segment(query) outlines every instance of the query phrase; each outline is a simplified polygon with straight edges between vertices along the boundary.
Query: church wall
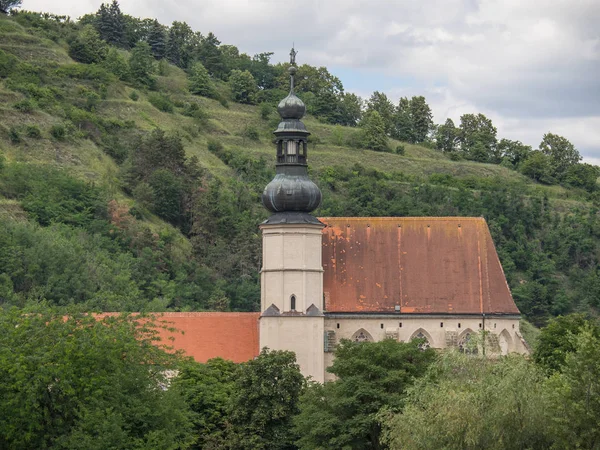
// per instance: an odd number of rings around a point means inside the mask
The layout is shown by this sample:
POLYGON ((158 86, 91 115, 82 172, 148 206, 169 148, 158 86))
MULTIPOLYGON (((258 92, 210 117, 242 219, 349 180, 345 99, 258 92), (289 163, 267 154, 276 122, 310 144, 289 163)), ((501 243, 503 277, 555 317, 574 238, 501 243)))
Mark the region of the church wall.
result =
POLYGON ((279 316, 275 317, 260 317, 260 348, 267 347, 273 350, 287 350, 295 352, 297 361, 304 376, 311 376, 315 381, 324 382, 324 342, 323 338, 324 332, 324 317, 290 316, 279 316))
MULTIPOLYGON (((357 332, 364 330, 363 334, 374 341, 379 341, 387 338, 391 338, 404 342, 411 340, 420 332, 428 339, 431 347, 440 349, 456 347, 467 332, 476 333, 483 330, 484 322, 482 316, 449 316, 445 315, 433 316, 418 316, 360 315, 328 314, 325 320, 325 332, 335 332, 335 342, 339 343, 340 339, 352 339, 357 337, 357 332)), ((485 330, 490 333, 486 345, 486 354, 528 353, 528 349, 524 345, 520 336, 519 321, 519 316, 485 316, 485 330)), ((333 363, 333 352, 325 352, 325 368, 333 363)), ((325 374, 326 381, 334 378, 331 374, 325 374)))

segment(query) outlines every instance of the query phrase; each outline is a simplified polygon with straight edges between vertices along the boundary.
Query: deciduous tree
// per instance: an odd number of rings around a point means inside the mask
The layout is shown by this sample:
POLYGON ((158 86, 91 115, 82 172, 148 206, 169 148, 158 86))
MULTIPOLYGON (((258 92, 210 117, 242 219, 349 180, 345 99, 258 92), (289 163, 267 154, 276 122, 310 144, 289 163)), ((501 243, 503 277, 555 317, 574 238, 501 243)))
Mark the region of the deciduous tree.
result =
POLYGON ((550 158, 552 169, 552 175, 562 181, 566 175, 569 167, 577 163, 581 160, 581 156, 572 143, 564 137, 550 133, 545 133, 539 147, 539 149, 542 153, 550 158))

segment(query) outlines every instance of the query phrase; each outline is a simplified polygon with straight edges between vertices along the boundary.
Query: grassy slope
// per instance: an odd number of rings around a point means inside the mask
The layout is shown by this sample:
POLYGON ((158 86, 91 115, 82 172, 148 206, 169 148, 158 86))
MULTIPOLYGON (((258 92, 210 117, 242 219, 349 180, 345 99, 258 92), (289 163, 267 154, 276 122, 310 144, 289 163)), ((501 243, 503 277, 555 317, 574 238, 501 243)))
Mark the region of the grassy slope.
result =
MULTIPOLYGON (((274 151, 272 143, 273 117, 267 121, 260 119, 257 106, 230 103, 228 109, 215 100, 192 96, 187 92, 185 72, 171 65, 168 74, 159 78, 159 90, 169 94, 173 101, 197 101, 209 114, 208 126, 200 127, 195 120, 177 113, 172 114, 161 112, 149 104, 146 93, 141 93, 138 101, 130 100, 129 95, 134 88, 118 81, 109 87, 107 100, 102 100, 96 111, 98 115, 133 121, 138 127, 148 130, 159 127, 170 132, 179 133, 184 139, 187 153, 198 157, 202 166, 218 177, 232 176, 232 171, 206 148, 209 138, 217 139, 230 149, 247 152, 257 157, 263 155, 269 165, 274 164, 274 151), (243 131, 248 125, 260 129, 260 140, 256 142, 243 137, 243 131)), ((0 80, 0 149, 8 160, 38 162, 67 167, 83 178, 106 185, 117 198, 126 201, 118 186, 118 165, 90 140, 76 139, 60 142, 50 138, 48 130, 53 124, 62 123, 62 118, 37 110, 31 113, 18 112, 11 106, 25 96, 6 89, 5 82, 0 80), (23 138, 20 144, 11 144, 7 130, 14 126, 22 126, 27 124, 38 125, 42 131, 42 139, 23 138)), ((569 199, 570 193, 562 187, 534 185, 531 181, 516 172, 497 165, 451 160, 439 152, 417 145, 405 144, 406 152, 404 156, 334 145, 334 133, 348 135, 355 129, 327 125, 309 116, 305 122, 316 144, 310 145, 310 164, 315 169, 335 165, 352 165, 357 163, 386 172, 396 171, 415 176, 426 176, 436 173, 450 174, 457 177, 501 177, 508 183, 523 183, 534 189, 545 192, 550 197, 560 201, 564 208, 578 202, 569 199)), ((18 24, 6 18, 0 18, 0 48, 29 63, 56 67, 62 64, 73 64, 64 47, 49 40, 34 36, 18 24)), ((81 82, 65 78, 65 87, 74 89, 81 82)), ((0 201, 0 210, 15 209, 15 204, 0 201)), ((398 142, 392 141, 391 145, 394 149, 398 142)))

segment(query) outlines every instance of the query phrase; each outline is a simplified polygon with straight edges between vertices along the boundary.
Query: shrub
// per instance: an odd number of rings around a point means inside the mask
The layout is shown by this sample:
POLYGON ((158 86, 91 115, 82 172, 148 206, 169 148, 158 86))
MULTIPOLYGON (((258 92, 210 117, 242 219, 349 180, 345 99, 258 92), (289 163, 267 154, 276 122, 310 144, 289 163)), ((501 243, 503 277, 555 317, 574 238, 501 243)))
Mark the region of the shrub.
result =
POLYGON ((174 106, 171 100, 166 96, 162 94, 156 93, 151 93, 148 97, 148 101, 156 108, 161 111, 169 113, 173 113, 174 109, 174 106))
POLYGON ((83 29, 69 44, 69 54, 74 60, 88 64, 101 62, 105 59, 108 53, 108 45, 100 37, 97 31, 90 25, 86 25, 83 29))
POLYGON ((29 99, 25 99, 18 102, 13 105, 13 108, 21 112, 27 113, 31 113, 35 110, 36 106, 35 102, 29 99))
POLYGON ((258 129, 254 126, 252 125, 248 125, 244 131, 244 136, 253 141, 259 141, 260 137, 258 129))
POLYGON ((14 144, 20 143, 21 141, 20 135, 16 127, 10 127, 9 132, 9 137, 10 141, 14 144))
POLYGON ((41 138, 41 132, 40 128, 36 125, 27 125, 25 131, 27 137, 37 139, 41 138))
POLYGON ((395 150, 395 153, 399 155, 405 155, 405 146, 401 144, 397 146, 395 150))
POLYGON ((463 160, 463 158, 461 154, 457 152, 451 152, 450 155, 450 159, 453 161, 458 161, 463 160))
POLYGON ((139 99, 139 95, 137 91, 136 92, 135 90, 130 93, 129 98, 134 101, 137 101, 139 99))
POLYGON ((50 133, 55 139, 60 140, 64 140, 66 137, 66 127, 62 124, 54 124, 50 129, 50 133))
POLYGON ((16 67, 18 62, 17 58, 10 54, 4 52, 4 51, 0 50, 0 78, 4 78, 9 76, 14 71, 16 67))
POLYGON ((260 106, 260 113, 261 119, 266 120, 268 120, 270 116, 272 111, 272 107, 267 103, 261 103, 260 106))
POLYGON ((224 148, 222 143, 221 142, 214 139, 209 139, 208 142, 208 149, 211 153, 219 155, 222 152, 224 148))
POLYGON ((248 70, 242 71, 235 69, 230 72, 229 83, 231 90, 232 99, 236 102, 243 103, 254 104, 256 95, 258 92, 258 88, 255 80, 252 74, 248 70))
POLYGON ((182 114, 188 117, 191 117, 202 120, 208 118, 206 113, 197 103, 191 102, 193 103, 186 103, 183 110, 182 114))

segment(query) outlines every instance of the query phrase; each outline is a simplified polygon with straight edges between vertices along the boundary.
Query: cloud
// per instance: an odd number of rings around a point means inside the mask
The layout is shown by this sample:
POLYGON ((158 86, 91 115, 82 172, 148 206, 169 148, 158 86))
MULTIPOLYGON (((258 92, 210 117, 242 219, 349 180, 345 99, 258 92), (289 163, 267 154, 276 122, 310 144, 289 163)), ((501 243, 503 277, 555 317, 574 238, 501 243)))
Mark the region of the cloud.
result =
MULTIPOLYGON (((225 43, 233 44, 249 54, 273 50, 276 60, 286 60, 290 43, 295 42, 299 51, 298 62, 325 66, 345 76, 339 76, 349 89, 366 96, 375 90, 383 90, 395 100, 402 95, 425 95, 432 106, 438 123, 450 117, 456 120, 465 112, 483 112, 494 120, 500 135, 537 146, 544 132, 550 131, 564 135, 589 157, 600 157, 600 40, 600 3, 596 0, 547 0, 543 2, 516 0, 394 0, 310 0, 302 2, 284 2, 275 0, 120 0, 121 7, 128 14, 158 18, 161 22, 186 21, 195 29, 205 33, 212 31, 225 43)), ((25 8, 35 10, 48 10, 76 17, 96 9, 100 2, 89 0, 64 0, 50 4, 45 0, 25 0, 25 8)))

